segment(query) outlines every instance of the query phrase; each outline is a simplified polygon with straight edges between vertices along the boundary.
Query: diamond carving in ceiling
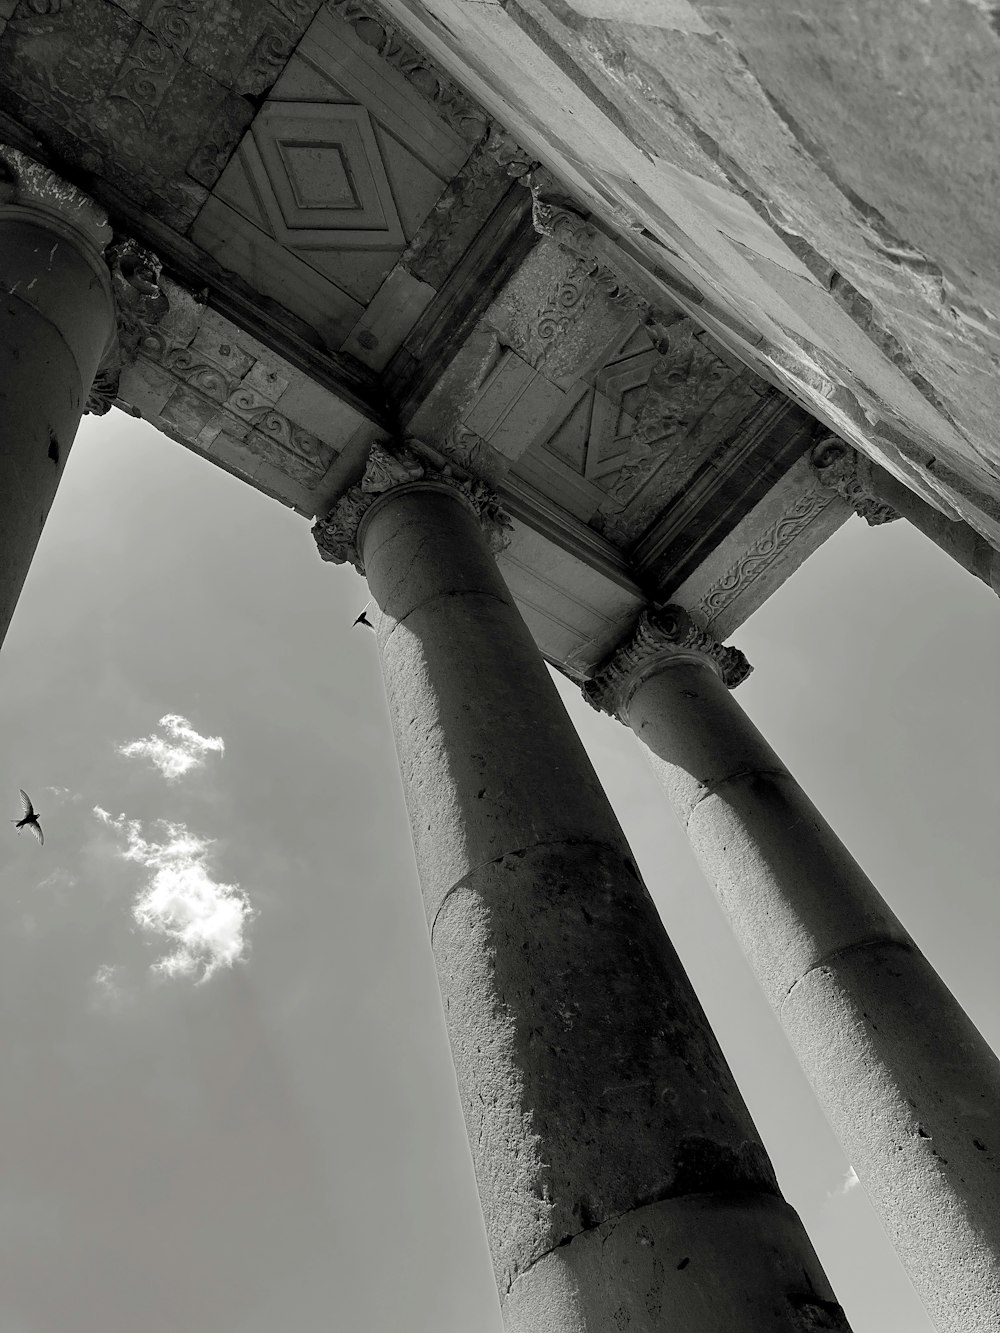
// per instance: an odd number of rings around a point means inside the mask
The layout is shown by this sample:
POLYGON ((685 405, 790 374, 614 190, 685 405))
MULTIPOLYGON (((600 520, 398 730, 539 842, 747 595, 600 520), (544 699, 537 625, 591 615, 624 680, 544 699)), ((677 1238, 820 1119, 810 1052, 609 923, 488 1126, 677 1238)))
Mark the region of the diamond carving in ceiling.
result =
POLYGON ((277 242, 295 250, 339 248, 401 249, 406 242, 369 112, 360 104, 334 103, 274 102, 265 105, 240 149, 242 160, 262 212, 277 242))

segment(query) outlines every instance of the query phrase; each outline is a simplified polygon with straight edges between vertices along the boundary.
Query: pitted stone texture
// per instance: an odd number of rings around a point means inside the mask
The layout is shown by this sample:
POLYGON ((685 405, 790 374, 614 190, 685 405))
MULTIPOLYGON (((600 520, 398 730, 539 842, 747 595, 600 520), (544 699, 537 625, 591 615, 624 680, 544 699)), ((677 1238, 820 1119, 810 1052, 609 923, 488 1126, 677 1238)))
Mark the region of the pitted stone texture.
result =
POLYGON ((795 1213, 778 1198, 755 1200, 707 1195, 656 1203, 609 1222, 545 1256, 515 1284, 504 1306, 505 1329, 514 1333, 660 1333, 703 1328, 725 1333, 737 1328, 759 1333, 843 1333, 849 1325, 814 1254, 804 1253, 801 1225, 795 1213), (719 1271, 731 1273, 733 1282, 719 1284, 719 1271))
MULTIPOLYGON (((717 1261, 732 1236, 725 1212, 734 1196, 765 1210, 778 1193, 771 1167, 727 1066, 665 933, 588 759, 489 552, 475 516, 458 493, 417 483, 388 492, 372 507, 361 530, 362 556, 378 613, 376 628, 437 968, 501 1301, 551 1253, 660 1199, 721 1196, 719 1227, 713 1230, 711 1201, 704 1202, 706 1243, 696 1251, 737 1314, 726 1333, 758 1333, 767 1326, 741 1308, 742 1273, 717 1261)), ((507 1327, 540 1333, 603 1333, 609 1298, 613 1310, 633 1300, 629 1265, 593 1256, 586 1266, 594 1289, 548 1293, 544 1322, 531 1326, 507 1314, 507 1327)), ((808 1271, 816 1263, 803 1232, 783 1219, 773 1228, 765 1221, 741 1243, 779 1307, 786 1291, 773 1256, 784 1249, 789 1269, 808 1271)), ((713 1315, 693 1310, 683 1333, 718 1333, 713 1315)), ((663 1333, 678 1327, 665 1310, 651 1326, 663 1333)))
POLYGON ((1000 1325, 1000 1064, 859 867, 707 665, 673 665, 639 687, 630 704, 629 721, 653 755, 653 764, 755 972, 776 1010, 798 1057, 918 1291, 943 1333, 994 1333, 1000 1325))
POLYGON ((382 608, 377 624, 385 680, 418 860, 431 918, 451 886, 481 864, 545 840, 574 840, 623 848, 623 836, 577 736, 567 720, 535 647, 484 543, 476 516, 458 496, 415 490, 392 496, 367 524, 364 556, 369 582, 382 608), (442 714, 441 698, 463 700, 455 716, 442 714), (562 783, 573 785, 573 800, 552 800, 562 783), (455 559, 457 538, 462 558, 455 559))
POLYGON ((781 1009, 782 1021, 796 1052, 908 1272, 940 1333, 989 1333, 1000 1327, 1000 1065, 925 959, 915 949, 870 944, 811 971, 791 992, 781 1009))
POLYGON ((837 836, 791 777, 746 773, 697 804, 686 825, 692 849, 717 892, 746 955, 771 1002, 777 1006, 804 974, 841 950, 872 939, 909 945, 909 936, 837 836))
POLYGON ((866 940, 893 940, 908 944, 910 938, 847 850, 708 666, 676 663, 640 686, 632 700, 628 721, 648 748, 654 769, 684 825, 699 862, 716 889, 740 943, 771 1003, 778 1007, 793 985, 810 969, 834 953, 866 940))
POLYGON ((778 1185, 728 1069, 637 872, 621 849, 559 842, 538 844, 482 866, 454 888, 436 914, 432 942, 500 1291, 543 1254, 565 1240, 651 1200, 713 1191, 776 1194, 778 1185))

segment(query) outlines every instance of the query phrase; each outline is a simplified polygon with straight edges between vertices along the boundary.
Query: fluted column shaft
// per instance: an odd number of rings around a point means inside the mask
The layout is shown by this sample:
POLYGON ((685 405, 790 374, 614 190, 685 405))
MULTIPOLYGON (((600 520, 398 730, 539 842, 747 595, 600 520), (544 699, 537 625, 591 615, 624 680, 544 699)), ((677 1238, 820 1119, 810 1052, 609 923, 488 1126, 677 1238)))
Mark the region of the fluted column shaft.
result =
POLYGON ((83 196, 12 149, 0 151, 0 643, 4 638, 68 456, 98 367, 114 336, 115 318, 110 276, 101 254, 112 233, 101 213, 83 196))
MULTIPOLYGON (((796 1215, 781 1198, 770 1165, 714 1036, 665 933, 604 793, 496 565, 471 506, 446 484, 418 480, 381 494, 364 514, 357 542, 373 598, 380 657, 452 1050, 507 1330, 511 1333, 787 1333, 848 1327, 796 1215)), ((369 503, 357 487, 346 509, 369 503)))
POLYGON ((619 691, 622 715, 648 749, 654 768, 815 1091, 937 1328, 948 1333, 995 1333, 1000 1326, 1000 1063, 852 857, 732 697, 709 657, 665 653, 637 674, 634 690, 619 691))

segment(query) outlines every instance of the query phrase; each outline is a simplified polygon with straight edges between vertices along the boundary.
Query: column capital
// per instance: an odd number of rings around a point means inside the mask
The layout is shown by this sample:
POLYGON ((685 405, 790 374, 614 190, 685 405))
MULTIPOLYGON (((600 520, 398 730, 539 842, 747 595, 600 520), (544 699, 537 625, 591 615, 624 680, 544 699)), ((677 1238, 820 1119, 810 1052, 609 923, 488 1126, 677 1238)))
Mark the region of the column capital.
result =
POLYGON ((46 214, 51 219, 73 228, 82 240, 89 243, 100 256, 112 239, 112 230, 106 212, 89 196, 46 166, 14 147, 0 142, 0 206, 15 205, 46 214))
POLYGON ((410 439, 405 444, 401 441, 375 443, 371 447, 362 479, 343 494, 326 517, 319 519, 312 528, 321 558, 336 564, 351 563, 361 574, 365 573, 361 555, 360 533, 365 516, 380 497, 401 488, 444 489, 457 493, 473 510, 481 521, 491 548, 496 555, 509 544, 512 522, 493 491, 481 481, 458 470, 450 463, 437 461, 420 441, 410 439))
POLYGON ((83 191, 45 165, 12 146, 0 143, 0 208, 13 207, 58 232, 65 227, 90 258, 99 274, 109 281, 115 314, 115 332, 104 352, 84 410, 103 416, 115 402, 121 371, 135 360, 142 342, 166 313, 169 304, 159 285, 161 265, 157 257, 130 238, 116 238, 105 210, 83 191))
POLYGON ((105 257, 110 273, 116 320, 116 334, 102 361, 87 401, 86 411, 95 415, 105 415, 116 401, 121 372, 135 361, 143 344, 168 311, 169 302, 160 285, 161 263, 157 257, 131 238, 117 239, 106 251, 105 257))
POLYGON ((873 527, 899 519, 899 513, 877 495, 873 479, 871 462, 836 436, 831 434, 823 437, 812 449, 810 460, 814 473, 823 485, 833 490, 850 505, 854 512, 873 527))
POLYGON ((734 647, 722 645, 694 623, 688 612, 675 604, 644 610, 630 639, 618 648, 594 677, 583 685, 584 696, 593 707, 623 720, 630 699, 638 686, 670 662, 680 660, 697 660, 713 669, 728 688, 733 689, 747 678, 753 669, 743 653, 734 647))

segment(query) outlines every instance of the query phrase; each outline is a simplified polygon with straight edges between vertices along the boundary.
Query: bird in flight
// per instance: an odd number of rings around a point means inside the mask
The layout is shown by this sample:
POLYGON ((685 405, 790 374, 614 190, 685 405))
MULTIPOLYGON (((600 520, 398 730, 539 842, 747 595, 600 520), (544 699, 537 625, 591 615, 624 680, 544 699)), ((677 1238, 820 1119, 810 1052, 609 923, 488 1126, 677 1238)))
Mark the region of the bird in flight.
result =
POLYGON ((361 624, 369 628, 374 629, 371 621, 367 617, 367 611, 368 607, 366 607, 353 623, 355 626, 361 624))
POLYGON ((19 788, 23 810, 23 819, 11 821, 15 823, 19 833, 22 827, 28 827, 40 844, 44 844, 44 836, 38 821, 38 816, 34 810, 31 800, 23 789, 19 788))

